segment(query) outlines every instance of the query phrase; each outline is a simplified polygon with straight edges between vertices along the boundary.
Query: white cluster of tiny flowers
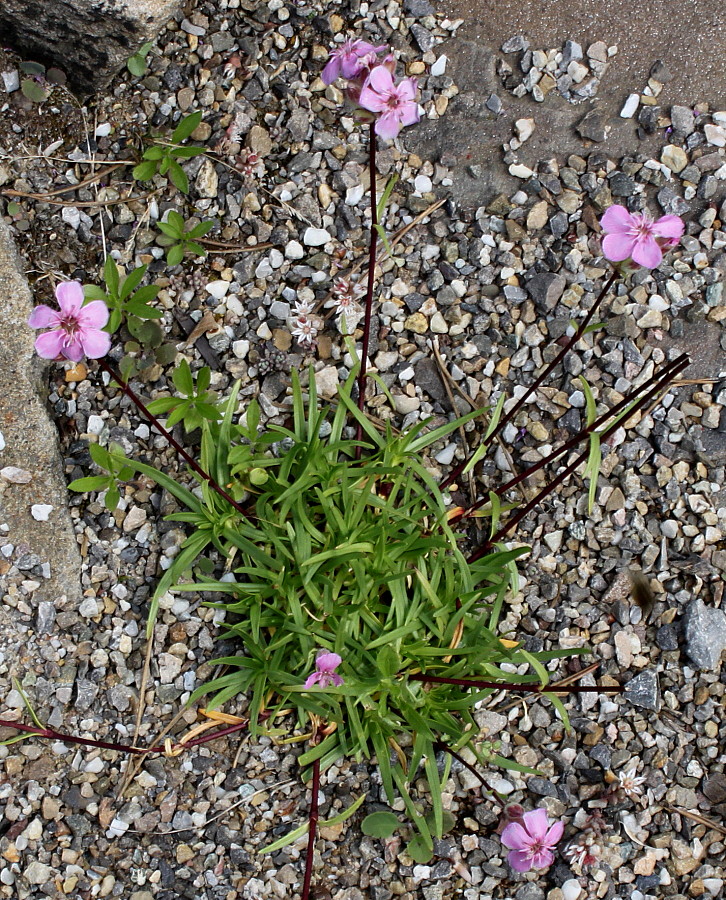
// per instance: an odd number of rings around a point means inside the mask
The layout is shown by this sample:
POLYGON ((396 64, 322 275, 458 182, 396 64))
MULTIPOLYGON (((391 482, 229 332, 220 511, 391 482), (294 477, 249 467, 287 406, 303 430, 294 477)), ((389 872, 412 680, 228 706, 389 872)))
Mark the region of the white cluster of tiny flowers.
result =
POLYGON ((321 320, 313 314, 314 305, 309 301, 306 300, 296 301, 291 319, 291 333, 303 347, 313 347, 315 343, 321 324, 321 320))

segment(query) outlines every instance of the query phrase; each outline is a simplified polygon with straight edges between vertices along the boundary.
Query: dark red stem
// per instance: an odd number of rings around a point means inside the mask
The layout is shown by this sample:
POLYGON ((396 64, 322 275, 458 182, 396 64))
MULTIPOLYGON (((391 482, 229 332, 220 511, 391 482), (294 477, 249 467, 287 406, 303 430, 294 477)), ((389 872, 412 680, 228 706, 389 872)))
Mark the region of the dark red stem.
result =
POLYGON ((311 788, 312 793, 309 817, 309 826, 304 878, 301 900, 309 900, 313 870, 314 856, 314 848, 319 817, 319 806, 318 801, 320 781, 320 759, 316 759, 313 763, 311 788))
MULTIPOLYGON (((360 369, 358 377, 358 408, 363 412, 365 401, 366 377, 367 362, 370 340, 373 294, 378 236, 376 228, 377 222, 376 169, 376 136, 374 128, 375 123, 371 121, 369 133, 369 162, 371 206, 371 219, 367 285, 365 304, 364 329, 362 345, 360 369)), ((359 423, 357 431, 357 441, 362 439, 362 427, 359 423)), ((361 447, 357 448, 357 458, 359 458, 361 447)))
MULTIPOLYGON (((83 738, 48 729, 7 720, 0 719, 0 727, 6 727, 27 733, 33 736, 62 741, 67 743, 141 755, 152 753, 163 753, 167 750, 163 745, 146 748, 141 748, 130 745, 118 744, 83 738)), ((187 742, 184 746, 190 748, 247 728, 249 723, 245 722, 238 723, 207 733, 187 742)))
MULTIPOLYGON (((587 459, 590 450, 585 450, 576 460, 564 469, 540 492, 527 504, 513 516, 490 538, 486 541, 469 557, 468 562, 473 562, 485 555, 489 548, 500 540, 508 532, 512 529, 541 502, 543 498, 549 495, 587 459)), ((667 373, 665 377, 661 374, 658 382, 653 388, 640 398, 638 402, 633 408, 632 413, 639 411, 656 396, 659 391, 681 371, 689 365, 690 361, 687 355, 683 354, 676 360, 676 364, 667 373)), ((620 426, 620 422, 613 422, 601 435, 602 443, 620 426)))
POLYGON ((109 374, 122 390, 175 450, 203 480, 234 508, 246 518, 249 514, 243 506, 236 501, 206 472, 202 468, 150 411, 141 399, 124 380, 103 358, 99 358, 98 362, 101 369, 109 374))
POLYGON ((563 691, 580 693, 591 692, 612 692, 621 693, 626 689, 622 686, 586 686, 576 685, 565 687, 559 687, 555 686, 549 687, 538 684, 523 684, 500 682, 481 681, 477 679, 461 679, 419 674, 412 674, 407 677, 415 681, 434 684, 447 684, 480 689, 493 689, 509 691, 520 691, 532 693, 549 693, 554 691, 559 692, 563 691))
MULTIPOLYGON (((619 273, 614 271, 604 286, 578 329, 562 348, 554 359, 518 400, 509 412, 502 417, 487 439, 490 444, 516 415, 529 398, 541 385, 554 370, 564 357, 583 335, 591 320, 619 273)), ((468 458, 455 467, 440 486, 444 490, 457 479, 468 463, 468 458)))
POLYGON ((466 760, 459 754, 442 741, 436 741, 432 744, 435 750, 445 752, 449 754, 478 778, 487 791, 492 795, 492 799, 504 808, 506 801, 502 799, 505 796, 492 787, 473 765, 466 760))
MULTIPOLYGON (((604 413, 590 425, 580 431, 565 443, 494 491, 496 495, 501 497, 508 491, 579 444, 609 419, 619 414, 633 399, 632 393, 624 398, 611 409, 604 413)), ((642 392, 648 390, 651 386, 661 382, 670 375, 671 370, 675 373, 682 364, 682 356, 664 366, 660 372, 653 376, 638 389, 642 392)), ((458 517, 450 519, 450 523, 466 517, 490 501, 488 497, 483 497, 458 517)))

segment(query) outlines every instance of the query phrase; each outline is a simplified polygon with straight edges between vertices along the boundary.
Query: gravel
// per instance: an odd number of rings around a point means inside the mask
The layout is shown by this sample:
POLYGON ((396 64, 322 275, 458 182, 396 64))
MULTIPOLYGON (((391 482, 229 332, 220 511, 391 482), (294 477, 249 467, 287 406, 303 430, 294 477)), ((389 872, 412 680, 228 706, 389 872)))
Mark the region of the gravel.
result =
MULTIPOLYGON (((94 139, 103 162, 129 158, 138 136, 173 125, 181 109, 205 111, 193 141, 216 153, 184 163, 193 187, 188 200, 158 179, 153 202, 127 198, 106 208, 103 229, 120 264, 149 264, 167 335, 193 366, 212 365, 212 389, 224 394, 241 378, 241 408, 256 395, 268 420, 285 423, 290 369, 313 365, 320 394, 330 398, 353 365, 329 303, 335 279, 365 265, 367 198, 359 189, 368 150, 363 132, 339 111, 339 91, 318 78, 333 35, 351 29, 395 46, 408 73, 419 75, 425 117, 442 120, 441 155, 425 159, 407 150, 408 136, 378 152, 381 175, 400 174, 384 220, 389 238, 408 226, 390 258, 382 257, 371 358, 394 398, 394 411, 377 392, 370 411, 401 428, 430 417, 440 425, 452 415, 445 379, 462 411, 517 393, 559 349, 557 342, 592 303, 609 273, 599 251, 597 218, 611 202, 687 216, 687 236, 659 269, 615 286, 601 314, 606 327, 583 340, 560 372, 527 403, 505 436, 507 447, 486 459, 475 476, 482 489, 535 462, 585 424, 583 373, 601 410, 683 349, 693 353, 687 379, 606 446, 592 516, 580 481, 573 478, 523 521, 516 537, 533 548, 521 566, 521 589, 505 606, 502 630, 516 632, 531 650, 592 646, 599 682, 625 684, 623 696, 585 694, 566 699, 571 733, 545 698, 510 705, 505 697, 476 712, 482 738, 501 741, 501 754, 540 771, 536 777, 488 768, 486 779, 516 802, 542 805, 568 824, 563 846, 583 833, 583 816, 601 813, 609 823, 599 861, 585 870, 561 857, 548 873, 529 880, 510 871, 496 834, 496 807, 459 763, 454 763, 444 798, 457 823, 429 864, 417 867, 397 838, 382 842, 360 835, 360 817, 379 807, 383 791, 375 766, 343 760, 322 778, 322 815, 329 818, 368 791, 361 814, 317 842, 315 880, 334 898, 516 897, 520 900, 607 897, 719 895, 724 879, 722 834, 683 810, 718 822, 725 811, 721 661, 724 637, 726 393, 723 279, 726 268, 726 154, 719 138, 726 113, 708 108, 644 105, 641 93, 635 122, 663 134, 660 154, 612 159, 601 142, 569 157, 521 163, 510 141, 501 151, 520 188, 486 198, 473 211, 431 206, 452 185, 445 144, 446 107, 458 90, 449 74, 428 75, 458 25, 435 15, 427 2, 336 4, 191 3, 160 37, 142 80, 119 76, 90 116, 112 127, 94 139), (171 278, 155 240, 155 224, 169 208, 216 221, 206 259, 188 259, 171 278), (295 303, 306 299, 328 318, 312 349, 292 340, 286 321, 295 303), (641 567, 656 595, 648 620, 629 601, 627 568, 641 567), (634 767, 646 782, 635 796, 608 794, 611 774, 634 767), (448 376, 432 358, 436 341, 448 376)), ((297 775, 298 746, 237 735, 172 759, 152 758, 117 800, 124 761, 111 752, 31 741, 0 748, 6 774, 0 896, 65 896, 232 898, 299 897, 305 838, 267 857, 257 851, 305 819, 310 800, 297 775)), ((11 696, 15 676, 44 720, 69 733, 130 742, 143 662, 148 598, 186 536, 180 525, 160 518, 176 508, 168 495, 140 478, 126 485, 118 511, 109 514, 98 496, 71 496, 71 511, 82 556, 84 597, 76 610, 36 603, 33 586, 48 562, 2 534, 0 563, 13 630, 1 638, 0 679, 7 705, 22 715, 22 700, 11 696)), ((163 597, 140 742, 148 744, 214 670, 208 661, 235 648, 219 643, 221 617, 193 594, 163 597)), ((174 473, 175 455, 98 372, 69 381, 58 366, 50 371, 49 402, 61 430, 68 479, 92 473, 88 444, 111 441, 174 473)), ((80 182, 89 172, 88 149, 75 146, 83 126, 60 88, 55 113, 19 102, 0 129, 0 182, 28 193, 80 182), (21 159, 21 143, 40 130, 49 143, 60 120, 66 163, 21 159)), ((96 199, 120 200, 121 185, 113 182, 64 194, 65 207, 26 201, 12 221, 17 241, 32 264, 91 282, 99 269, 101 237, 96 199)), ((538 52, 519 35, 502 46, 503 91, 532 93, 548 73, 564 98, 575 103, 618 57, 600 41, 538 52)), ((426 466, 437 479, 465 455, 457 432, 433 446, 426 466)), ((142 368, 134 387, 150 398, 169 392, 171 368, 156 364, 142 368)), ((609 124, 589 115, 583 134, 596 143, 609 124)), ((512 139, 539 137, 536 108, 512 139)), ((539 475, 508 499, 520 504, 546 476, 539 475)), ((551 666, 560 677, 578 671, 579 656, 551 666)), ((37 301, 51 300, 51 279, 37 280, 37 301)), ((24 474, 5 466, 0 473, 7 486, 24 474)), ((246 700, 237 697, 224 711, 243 713, 246 700)), ((472 422, 463 429, 470 442, 482 426, 472 422)), ((187 711, 177 734, 198 721, 187 711)), ((494 114, 502 101, 496 94, 485 101, 494 114)), ((0 71, 18 68, 6 53, 0 71)), ((465 483, 453 498, 466 503, 465 483)))

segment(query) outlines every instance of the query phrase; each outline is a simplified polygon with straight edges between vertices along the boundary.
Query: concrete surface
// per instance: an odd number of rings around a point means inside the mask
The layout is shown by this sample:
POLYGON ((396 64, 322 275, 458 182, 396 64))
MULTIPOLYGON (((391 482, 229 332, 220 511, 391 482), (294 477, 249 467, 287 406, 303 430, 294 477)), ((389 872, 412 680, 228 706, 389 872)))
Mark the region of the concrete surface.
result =
POLYGON ((181 0, 1 0, 0 5, 0 34, 3 46, 9 46, 29 58, 61 69, 68 78, 69 85, 81 94, 90 94, 103 88, 142 44, 155 39, 162 26, 170 19, 181 5, 181 0))
MULTIPOLYGON (((0 392, 0 428, 5 446, 0 452, 0 468, 17 467, 29 473, 30 482, 14 483, 0 475, 0 523, 9 527, 0 534, 0 545, 15 545, 10 560, 0 555, 0 564, 14 562, 32 553, 39 559, 35 566, 24 571, 26 579, 41 583, 37 590, 23 599, 34 609, 36 626, 42 621, 42 629, 48 631, 56 611, 80 603, 81 593, 80 583, 81 557, 68 510, 67 493, 55 426, 50 418, 43 395, 46 363, 41 363, 33 350, 35 332, 25 324, 32 308, 32 296, 8 228, 0 216, 0 392), (47 521, 37 521, 30 512, 33 504, 47 504, 53 507, 47 521), (37 568, 47 563, 50 567, 50 577, 45 577, 37 568)), ((8 587, 0 577, 0 605, 8 587)))
POLYGON ((454 197, 461 208, 476 209, 501 192, 512 194, 522 183, 509 175, 502 161, 502 144, 514 137, 514 120, 533 116, 537 125, 533 136, 517 151, 518 161, 530 167, 552 156, 563 162, 571 153, 586 154, 596 147, 612 158, 657 152, 668 141, 661 131, 641 141, 636 135, 637 123, 618 116, 629 93, 644 91, 652 64, 661 59, 673 75, 658 98, 661 109, 666 115, 672 105, 690 105, 707 100, 713 109, 726 109, 726 4, 721 0, 629 0, 432 0, 437 11, 465 20, 453 39, 435 49, 449 58, 446 74, 452 76, 460 91, 441 119, 423 122, 406 135, 406 146, 423 157, 442 161, 452 172, 454 197), (517 100, 504 86, 495 68, 501 57, 516 67, 520 54, 503 54, 500 49, 506 39, 524 33, 533 49, 560 48, 569 37, 585 47, 599 39, 618 46, 593 100, 572 105, 553 90, 541 104, 527 96, 517 100), (612 129, 604 143, 583 142, 574 128, 593 108, 599 111, 612 129), (497 116, 484 106, 491 93, 499 95, 505 109, 497 116), (481 173, 473 177, 471 166, 481 173))

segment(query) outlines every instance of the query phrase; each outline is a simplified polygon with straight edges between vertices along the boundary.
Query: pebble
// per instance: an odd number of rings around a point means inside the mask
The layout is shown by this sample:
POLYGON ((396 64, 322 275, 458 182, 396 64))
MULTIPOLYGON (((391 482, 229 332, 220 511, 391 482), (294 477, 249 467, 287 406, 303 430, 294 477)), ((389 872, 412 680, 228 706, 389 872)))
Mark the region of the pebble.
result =
POLYGON ((296 240, 292 240, 287 243, 285 249, 285 257, 292 260, 302 259, 304 257, 305 253, 303 246, 296 240))
POLYGON ((210 295, 210 296, 216 300, 221 300, 227 293, 230 286, 229 282, 222 280, 216 280, 205 285, 205 289, 210 295))
POLYGON ((19 73, 17 69, 13 69, 2 72, 1 75, 5 90, 9 94, 19 89, 20 83, 19 73))
POLYGON ((688 165, 688 158, 684 150, 677 146, 670 144, 665 147, 662 151, 660 161, 675 173, 679 173, 688 165))
POLYGON ((567 879, 561 886, 563 900, 579 900, 583 895, 583 889, 579 882, 575 879, 567 879))
POLYGON ((123 521, 123 529, 124 533, 128 533, 141 527, 146 522, 147 516, 146 510, 142 508, 134 505, 128 511, 123 521))
POLYGON ((624 697, 631 703, 636 706, 654 711, 658 711, 660 707, 660 689, 656 672, 651 669, 647 669, 626 683, 624 697))
POLYGON ((695 665, 702 669, 712 670, 720 665, 721 655, 726 648, 726 614, 720 609, 706 606, 700 598, 695 598, 688 606, 683 618, 684 633, 686 641, 685 646, 686 652, 695 665))
POLYGON ((50 514, 54 508, 52 505, 46 504, 33 504, 31 507, 31 516, 37 521, 43 522, 48 521, 50 514))
POLYGON ((431 76, 440 76, 445 73, 448 60, 448 57, 445 55, 441 55, 431 67, 431 76))
POLYGON ((513 176, 520 179, 529 179, 534 175, 534 171, 525 165, 523 164, 513 164, 509 166, 508 172, 513 176))
POLYGON ((331 236, 327 230, 310 226, 305 230, 303 238, 304 243, 309 246, 321 246, 331 240, 331 236))
POLYGON ((622 108, 620 114, 621 118, 629 119, 632 118, 637 110, 640 100, 640 95, 636 93, 630 94, 622 108))
POLYGON ((523 118, 515 121, 514 125, 517 136, 520 142, 524 143, 530 138, 535 128, 535 120, 532 118, 523 118))
POLYGON ((0 475, 5 481, 16 484, 25 484, 30 482, 32 478, 31 474, 25 470, 14 466, 6 466, 0 470, 0 475))

